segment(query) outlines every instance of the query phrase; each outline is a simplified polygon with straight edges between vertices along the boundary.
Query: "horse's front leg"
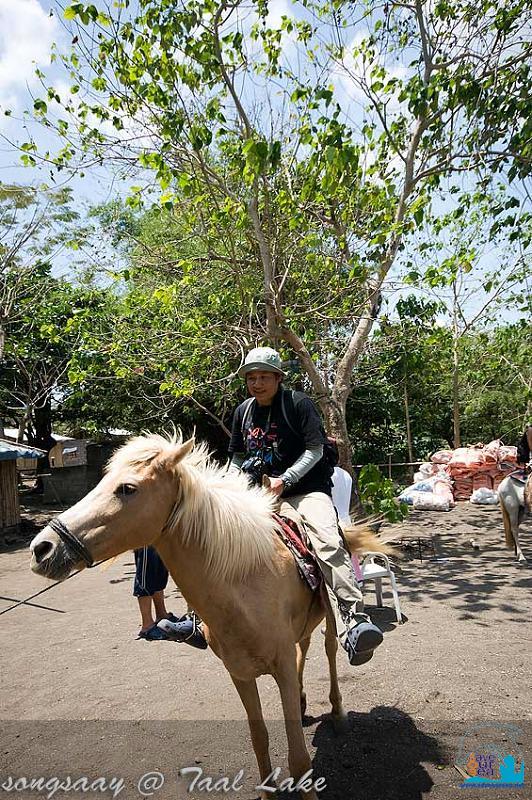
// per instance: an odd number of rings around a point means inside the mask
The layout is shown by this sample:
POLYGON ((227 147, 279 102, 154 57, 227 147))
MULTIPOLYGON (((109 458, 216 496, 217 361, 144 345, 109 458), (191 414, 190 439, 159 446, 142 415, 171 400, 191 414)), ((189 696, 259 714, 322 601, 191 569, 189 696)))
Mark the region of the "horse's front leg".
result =
POLYGON ((330 690, 329 697, 331 704, 332 721, 334 727, 337 732, 342 732, 345 727, 347 719, 342 702, 342 697, 339 686, 336 659, 338 646, 338 642, 334 617, 332 611, 328 602, 326 602, 326 619, 325 648, 328 661, 330 682, 330 690))
POLYGON ((296 645, 296 659, 298 679, 299 683, 301 716, 304 717, 307 705, 306 700, 306 694, 304 690, 303 678, 306 656, 310 645, 311 637, 309 636, 299 641, 296 645))
POLYGON ((516 540, 515 553, 517 560, 520 564, 526 565, 529 563, 528 562, 521 549, 518 536, 517 535, 516 540))
MULTIPOLYGON (((231 676, 246 711, 253 747, 259 770, 261 785, 275 788, 271 780, 272 767, 269 752, 269 736, 264 720, 260 698, 257 687, 256 680, 243 681, 231 676)), ((261 800, 269 800, 275 796, 275 792, 263 790, 259 793, 261 800)))
POLYGON ((317 800, 317 796, 313 786, 312 767, 310 757, 304 737, 302 724, 299 681, 294 646, 287 646, 281 660, 276 666, 274 677, 279 687, 282 703, 288 743, 288 755, 290 775, 295 786, 308 772, 308 779, 302 782, 308 785, 312 783, 312 787, 305 790, 301 788, 300 795, 305 800, 317 800))

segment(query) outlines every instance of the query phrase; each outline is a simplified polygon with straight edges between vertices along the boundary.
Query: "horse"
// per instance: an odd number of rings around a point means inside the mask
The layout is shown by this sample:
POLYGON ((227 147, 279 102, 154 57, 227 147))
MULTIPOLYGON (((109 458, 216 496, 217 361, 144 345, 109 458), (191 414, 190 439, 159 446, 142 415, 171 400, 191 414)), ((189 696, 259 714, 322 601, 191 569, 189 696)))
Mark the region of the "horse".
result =
MULTIPOLYGON (((277 499, 264 487, 250 487, 245 476, 213 462, 204 444, 196 445, 193 439, 184 442, 180 433, 168 438, 153 434, 133 438, 114 453, 99 484, 83 499, 49 523, 31 542, 31 569, 40 575, 59 580, 67 578, 73 571, 145 545, 154 545, 186 600, 203 620, 205 637, 216 656, 220 657, 236 688, 245 709, 260 776, 260 798, 267 800, 276 788, 269 753, 268 734, 263 715, 256 680, 262 674, 272 674, 280 691, 287 739, 290 775, 306 800, 316 800, 316 785, 308 782, 312 766, 303 735, 302 718, 307 704, 302 680, 305 658, 313 631, 326 616, 325 647, 329 667, 332 720, 340 726, 346 721, 336 670, 337 640, 333 615, 320 590, 313 593, 301 579, 292 555, 277 534, 272 516, 277 499)), ((345 531, 351 551, 358 554, 370 550, 385 552, 389 548, 361 523, 345 531)))
POLYGON ((532 496, 532 473, 525 482, 512 475, 505 477, 498 488, 499 501, 502 513, 506 545, 508 549, 513 549, 519 563, 524 564, 528 563, 521 549, 519 541, 519 528, 527 510, 531 512, 532 496))

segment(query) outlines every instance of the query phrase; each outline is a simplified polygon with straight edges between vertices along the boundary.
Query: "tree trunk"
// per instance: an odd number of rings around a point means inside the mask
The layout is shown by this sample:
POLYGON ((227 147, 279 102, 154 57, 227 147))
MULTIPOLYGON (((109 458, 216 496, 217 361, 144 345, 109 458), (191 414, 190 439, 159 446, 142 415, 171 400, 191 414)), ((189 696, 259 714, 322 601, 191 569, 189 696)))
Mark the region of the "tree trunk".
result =
POLYGON ((24 435, 26 431, 26 429, 31 417, 31 406, 27 405, 21 418, 19 421, 17 436, 17 443, 22 443, 24 439, 24 435))
MULTIPOLYGON (((459 338, 458 317, 456 301, 456 295, 453 310, 453 360, 452 383, 453 413, 453 446, 455 449, 461 446, 460 417, 460 412, 459 401, 460 397, 459 374, 459 338)), ((456 285, 452 288, 456 291, 456 285)))
POLYGON ((34 446, 47 451, 51 449, 56 444, 56 440, 52 437, 52 421, 51 400, 49 396, 43 403, 34 409, 34 423, 35 431, 30 443, 34 446))
MULTIPOLYGON (((408 461, 412 464, 414 460, 414 455, 411 432, 408 391, 407 384, 406 376, 405 374, 404 385, 404 405, 405 411, 406 433, 408 452, 408 461)), ((410 467, 408 472, 412 471, 410 467)))

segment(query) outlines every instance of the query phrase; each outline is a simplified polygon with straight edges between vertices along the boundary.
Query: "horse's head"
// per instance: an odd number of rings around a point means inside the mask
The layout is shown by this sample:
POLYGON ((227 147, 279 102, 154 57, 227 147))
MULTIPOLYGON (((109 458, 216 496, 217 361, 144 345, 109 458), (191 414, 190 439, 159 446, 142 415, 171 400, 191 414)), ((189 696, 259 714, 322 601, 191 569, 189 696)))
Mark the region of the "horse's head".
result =
POLYGON ((85 498, 53 520, 30 543, 32 571, 57 581, 66 578, 73 570, 89 566, 93 562, 112 557, 126 551, 154 543, 163 531, 178 496, 179 474, 179 462, 194 448, 194 440, 173 442, 158 436, 135 437, 116 452, 110 461, 103 479, 85 498))

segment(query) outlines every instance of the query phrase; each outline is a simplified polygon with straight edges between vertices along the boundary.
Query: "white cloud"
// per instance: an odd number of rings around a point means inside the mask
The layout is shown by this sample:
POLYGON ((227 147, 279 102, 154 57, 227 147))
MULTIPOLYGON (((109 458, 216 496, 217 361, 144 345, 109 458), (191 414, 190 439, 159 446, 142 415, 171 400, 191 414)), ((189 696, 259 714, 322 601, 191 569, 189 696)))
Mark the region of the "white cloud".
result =
POLYGON ((4 108, 19 109, 26 105, 26 94, 27 86, 35 86, 37 82, 35 75, 35 66, 46 68, 50 63, 50 51, 52 43, 57 37, 59 27, 55 17, 50 17, 37 0, 0 0, 0 106, 4 108))

